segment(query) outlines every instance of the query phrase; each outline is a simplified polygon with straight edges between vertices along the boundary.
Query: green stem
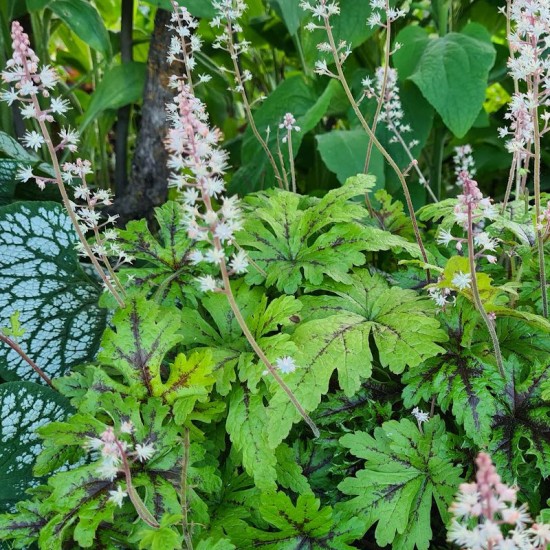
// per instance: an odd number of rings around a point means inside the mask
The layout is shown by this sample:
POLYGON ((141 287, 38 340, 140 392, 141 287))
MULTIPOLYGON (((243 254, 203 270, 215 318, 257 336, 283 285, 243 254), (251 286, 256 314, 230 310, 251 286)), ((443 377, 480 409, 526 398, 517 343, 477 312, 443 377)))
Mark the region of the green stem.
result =
MULTIPOLYGON (((427 255, 421 237, 410 193, 405 178, 403 174, 387 150, 382 145, 373 133, 360 110, 344 75, 342 65, 339 59, 332 31, 329 20, 325 16, 324 20, 325 28, 332 52, 333 57, 338 75, 338 79, 342 86, 349 102, 363 128, 377 148, 397 175, 401 183, 414 231, 416 240, 425 263, 429 263, 427 255)), ((427 270, 427 279, 430 280, 430 272, 427 270)))
POLYGON ((468 253, 471 281, 472 294, 477 308, 486 325, 492 341, 496 360, 499 371, 503 378, 506 379, 498 337, 493 322, 488 316, 484 308, 479 292, 477 284, 474 244, 473 232, 472 205, 468 204, 468 253))

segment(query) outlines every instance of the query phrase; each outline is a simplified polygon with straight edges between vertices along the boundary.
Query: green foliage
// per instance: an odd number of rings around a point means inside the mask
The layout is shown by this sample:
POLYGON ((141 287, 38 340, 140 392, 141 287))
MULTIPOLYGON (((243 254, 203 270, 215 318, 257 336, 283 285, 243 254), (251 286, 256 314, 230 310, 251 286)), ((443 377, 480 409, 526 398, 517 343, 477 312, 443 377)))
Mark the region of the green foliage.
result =
MULTIPOLYGON (((304 323, 297 327, 292 338, 298 348, 295 358, 299 368, 288 376, 287 383, 306 410, 314 410, 318 405, 323 394, 327 393, 332 373, 337 369, 339 385, 349 397, 359 390, 360 382, 371 375, 374 352, 381 364, 396 373, 400 373, 408 366, 415 366, 444 350, 438 343, 445 340, 445 333, 439 329, 439 323, 432 317, 433 305, 426 300, 419 298, 414 292, 388 286, 380 276, 371 276, 367 270, 355 272, 351 277, 351 285, 328 283, 322 287, 327 295, 306 296, 300 299, 304 306, 301 313, 304 323), (369 343, 371 338, 377 347, 371 351, 369 343)), ((284 392, 278 388, 270 404, 270 440, 275 441, 286 436, 293 422, 297 419, 296 412, 285 397, 284 392)))
POLYGON ((135 62, 130 62, 112 68, 104 75, 104 79, 97 87, 92 96, 84 117, 81 122, 80 131, 83 131, 102 112, 108 109, 116 109, 137 102, 142 96, 145 83, 146 71, 146 64, 135 62))
POLYGON ((425 45, 423 52, 409 78, 419 87, 425 97, 438 112, 449 129, 459 138, 464 136, 474 123, 484 102, 489 71, 494 63, 496 55, 487 32, 481 25, 472 24, 459 33, 450 33, 443 37, 430 41, 419 40, 416 31, 412 37, 415 47, 425 45))
POLYGON ((325 276, 340 282, 350 282, 347 273, 352 266, 362 264, 365 258, 361 251, 369 248, 362 238, 361 227, 352 221, 364 213, 360 206, 346 203, 348 199, 368 191, 374 184, 373 178, 365 177, 329 193, 319 201, 311 202, 291 193, 282 191, 250 198, 247 202, 250 208, 254 210, 254 217, 248 217, 244 230, 238 237, 238 242, 244 247, 251 249, 250 256, 267 275, 263 275, 259 270, 251 270, 246 282, 256 284, 265 283, 289 294, 293 293, 306 281, 319 286, 325 276))
POLYGON ((413 549, 428 550, 432 536, 432 499, 444 521, 448 515, 447 510, 460 482, 460 469, 452 465, 445 432, 445 425, 437 416, 423 425, 423 431, 408 419, 386 422, 374 431, 374 437, 362 432, 345 435, 341 440, 341 444, 349 449, 352 454, 365 460, 364 468, 358 471, 355 477, 344 480, 338 487, 343 493, 356 497, 340 506, 354 515, 364 515, 365 530, 377 522, 375 534, 377 543, 382 546, 392 543, 392 548, 399 550, 413 549))
POLYGON ((298 550, 306 545, 313 550, 322 548, 342 550, 350 550, 354 547, 347 544, 357 538, 362 532, 362 520, 358 518, 349 518, 335 514, 330 507, 320 508, 320 501, 312 495, 299 495, 295 506, 288 496, 283 493, 268 494, 262 500, 259 511, 263 519, 273 530, 258 529, 249 525, 242 523, 231 533, 232 539, 239 547, 245 549, 260 546, 274 550, 298 550))
POLYGON ((159 227, 158 234, 152 235, 146 220, 132 221, 127 225, 126 229, 120 231, 117 242, 125 252, 135 258, 137 266, 123 269, 121 275, 124 280, 146 293, 154 291, 167 303, 172 303, 177 300, 183 302, 187 299, 192 299, 196 293, 193 283, 193 267, 190 263, 189 255, 194 245, 180 228, 183 222, 183 213, 180 207, 174 202, 170 201, 155 210, 155 218, 159 227))
POLYGON ((489 448, 496 464, 506 482, 512 482, 523 473, 535 467, 545 479, 550 475, 550 401, 542 395, 543 388, 550 376, 550 370, 545 363, 540 364, 522 365, 513 355, 506 364, 507 381, 504 390, 499 396, 499 404, 491 426, 491 433, 489 448))

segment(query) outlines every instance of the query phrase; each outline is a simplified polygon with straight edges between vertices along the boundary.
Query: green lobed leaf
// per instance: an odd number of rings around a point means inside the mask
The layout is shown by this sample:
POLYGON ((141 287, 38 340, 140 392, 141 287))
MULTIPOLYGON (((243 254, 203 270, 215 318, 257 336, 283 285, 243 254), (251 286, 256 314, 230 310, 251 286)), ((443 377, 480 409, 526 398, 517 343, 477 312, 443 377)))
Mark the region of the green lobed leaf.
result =
POLYGON ((100 52, 106 57, 111 56, 111 46, 108 33, 102 19, 94 6, 85 0, 52 0, 48 3, 47 7, 56 15, 81 39, 92 48, 100 52))
POLYGON ((21 501, 16 504, 17 512, 12 514, 0 514, 0 541, 6 544, 5 548, 9 549, 15 548, 27 550, 37 540, 39 533, 45 522, 39 511, 39 504, 33 501, 21 501))
POLYGON ((348 544, 359 538, 363 531, 362 527, 363 521, 359 518, 338 517, 330 507, 320 507, 320 500, 310 494, 298 496, 295 506, 289 497, 282 492, 262 495, 260 510, 261 517, 276 530, 269 531, 248 525, 243 522, 230 530, 230 538, 239 548, 246 549, 260 547, 272 550, 298 550, 304 548, 309 548, 313 550, 329 549, 340 550, 352 550, 352 546, 348 544))
MULTIPOLYGON (((248 389, 255 392, 266 366, 258 364, 258 358, 249 345, 229 305, 226 297, 220 294, 209 294, 202 299, 203 312, 185 308, 183 312, 183 322, 180 330, 184 344, 197 347, 211 353, 214 361, 214 373, 217 391, 226 396, 231 390, 231 383, 236 379, 235 368, 241 382, 247 382, 248 389)), ((300 302, 293 297, 283 296, 269 302, 264 290, 260 287, 248 288, 242 280, 232 284, 234 295, 245 321, 270 361, 274 361, 280 357, 293 354, 295 346, 290 340, 290 336, 280 328, 295 324, 293 320, 302 307, 300 302)))
MULTIPOLYGON (((0 209, 0 326, 8 326, 10 317, 19 311, 19 320, 26 333, 18 339, 21 348, 52 378, 61 375, 76 365, 94 358, 105 323, 105 313, 97 305, 101 289, 81 270, 75 248, 78 239, 68 216, 60 205, 53 203, 20 202, 0 209)), ((39 378, 28 364, 10 348, 0 343, 0 375, 7 380, 39 378)))
POLYGON ((122 269, 120 273, 122 279, 141 289, 148 293, 153 291, 157 292, 158 297, 168 304, 173 303, 177 300, 184 302, 187 298, 194 302, 194 297, 197 293, 194 282, 197 268, 189 261, 189 255, 196 244, 187 238, 186 232, 182 230, 183 220, 183 210, 180 204, 173 201, 169 201, 163 205, 155 209, 155 217, 159 227, 158 233, 153 236, 146 220, 133 221, 129 222, 125 229, 119 231, 117 241, 124 251, 135 258, 138 265, 122 269))
MULTIPOLYGON (((370 341, 374 341, 379 362, 395 373, 401 373, 407 366, 414 367, 443 351, 439 343, 445 341, 446 335, 439 327, 439 322, 433 317, 434 307, 429 300, 420 297, 412 291, 390 286, 378 275, 373 276, 365 269, 351 275, 352 284, 326 283, 322 288, 329 294, 301 297, 304 307, 301 313, 304 322, 297 327, 292 338, 298 349, 295 358, 298 368, 285 377, 285 381, 305 409, 311 411, 317 407, 323 395, 327 393, 332 373, 337 369, 339 385, 347 396, 351 396, 359 390, 361 381, 371 376, 373 357, 370 341)), ((276 391, 269 404, 270 440, 272 445, 286 437, 293 422, 298 420, 297 414, 281 389, 276 391)))
POLYGON ((130 62, 115 66, 106 72, 102 79, 92 94, 91 99, 80 125, 81 132, 98 116, 104 111, 110 109, 116 109, 136 102, 142 97, 145 84, 146 72, 146 64, 137 62, 130 62))
POLYGON ((263 490, 275 490, 277 476, 276 465, 277 461, 274 450, 270 447, 266 428, 268 424, 267 410, 264 404, 264 398, 262 394, 253 394, 240 386, 236 386, 229 398, 229 409, 226 427, 232 442, 243 455, 243 465, 246 470, 254 479, 256 486, 263 490))
POLYGON ((350 282, 348 271, 355 265, 361 265, 364 261, 362 250, 368 249, 361 232, 362 228, 352 220, 364 216, 365 211, 359 204, 348 203, 348 199, 368 191, 375 184, 372 177, 366 176, 337 189, 330 191, 319 201, 310 201, 290 192, 278 191, 247 198, 247 202, 255 214, 246 219, 244 229, 237 236, 238 243, 250 250, 249 255, 268 276, 251 267, 246 281, 253 284, 265 282, 267 286, 275 286, 279 290, 291 295, 306 281, 316 285, 321 284, 325 276, 337 281, 350 282))
POLYGON ((364 432, 346 435, 339 440, 342 445, 350 449, 351 454, 365 460, 364 468, 358 471, 355 477, 349 477, 338 486, 344 494, 355 497, 340 505, 345 511, 365 517, 366 529, 377 523, 375 534, 377 544, 383 547, 391 543, 394 550, 429 550, 432 536, 432 500, 436 505, 444 522, 448 517, 447 509, 460 483, 460 469, 454 466, 450 460, 451 452, 444 424, 438 416, 423 424, 423 432, 410 420, 388 421, 374 431, 374 437, 364 432))
POLYGON ((0 385, 0 484, 3 488, 0 492, 0 512, 10 509, 16 502, 22 498, 26 489, 37 484, 38 480, 33 476, 32 469, 36 458, 42 449, 39 437, 36 432, 38 428, 51 422, 61 420, 68 415, 70 408, 69 402, 58 393, 47 387, 29 382, 11 382, 0 385))
POLYGON ((474 123, 483 105, 489 72, 496 58, 496 53, 489 36, 482 36, 475 30, 479 25, 474 23, 469 26, 472 33, 466 30, 461 33, 452 32, 442 37, 434 39, 427 44, 417 65, 410 78, 420 89, 422 93, 440 115, 448 128, 459 138, 464 136, 474 123))
POLYGON ((521 365, 516 357, 512 356, 504 363, 507 379, 504 391, 499 394, 499 405, 492 422, 489 448, 492 457, 506 482, 514 482, 527 464, 531 471, 536 467, 544 478, 550 476, 550 401, 542 395, 544 387, 550 378, 550 370, 547 366, 547 362, 536 364, 529 362, 525 365, 521 365))
POLYGON ((405 373, 402 380, 406 386, 403 392, 403 403, 406 408, 411 408, 423 402, 427 404, 433 397, 444 412, 451 411, 458 424, 463 425, 467 436, 480 446, 487 445, 491 432, 491 427, 498 405, 496 396, 503 391, 503 382, 495 363, 486 360, 483 354, 477 354, 470 347, 469 343, 463 342, 463 310, 458 304, 453 310, 442 316, 451 340, 445 344, 446 352, 438 357, 429 359, 405 373))
POLYGON ((182 339, 177 333, 181 322, 178 309, 172 308, 164 308, 154 302, 150 302, 140 297, 130 299, 125 308, 116 312, 112 320, 113 328, 107 328, 103 336, 101 352, 98 357, 104 364, 112 366, 123 376, 127 384, 142 395, 154 395, 162 387, 160 368, 165 355, 182 339))

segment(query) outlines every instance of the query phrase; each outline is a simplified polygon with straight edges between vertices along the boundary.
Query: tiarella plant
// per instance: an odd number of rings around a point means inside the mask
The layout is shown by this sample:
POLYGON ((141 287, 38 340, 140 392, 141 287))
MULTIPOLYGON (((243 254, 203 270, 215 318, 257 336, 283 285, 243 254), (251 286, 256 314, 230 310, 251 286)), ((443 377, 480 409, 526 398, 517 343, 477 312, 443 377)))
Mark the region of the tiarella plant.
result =
POLYGON ((167 72, 160 71, 164 91, 170 90, 164 135, 170 197, 146 219, 115 227, 119 205, 83 154, 107 121, 88 126, 92 111, 124 108, 114 90, 97 81, 102 69, 109 76, 115 69, 95 63, 89 89, 62 76, 63 55, 53 49, 88 41, 95 61, 103 40, 74 21, 94 21, 101 2, 51 0, 49 5, 28 0, 36 52, 47 57, 42 65, 19 21, 13 20, 1 94, 24 146, 0 132, 0 457, 0 548, 85 548, 177 550, 392 548, 398 550, 462 548, 476 550, 544 550, 550 543, 550 322, 546 319, 550 196, 545 195, 544 147, 546 136, 548 6, 540 0, 511 0, 500 14, 487 3, 465 7, 441 2, 415 4, 349 0, 165 2, 171 13, 154 32, 164 40, 167 72), (63 122, 92 89, 92 100, 80 123, 83 137, 63 122), (45 30, 54 15, 52 46, 49 50, 45 30), (480 22, 490 14, 495 23, 491 33, 480 22))

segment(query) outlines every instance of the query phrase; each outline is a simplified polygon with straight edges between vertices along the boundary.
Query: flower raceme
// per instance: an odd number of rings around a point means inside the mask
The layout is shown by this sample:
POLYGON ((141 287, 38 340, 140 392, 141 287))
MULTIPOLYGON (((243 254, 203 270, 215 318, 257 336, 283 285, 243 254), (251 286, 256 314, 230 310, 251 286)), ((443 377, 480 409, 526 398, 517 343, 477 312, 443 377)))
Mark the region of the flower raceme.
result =
POLYGON ((34 174, 30 166, 21 167, 16 176, 19 181, 26 182, 33 179, 41 190, 48 184, 57 185, 68 213, 79 237, 78 251, 81 255, 89 257, 107 289, 114 295, 120 305, 124 305, 122 289, 114 271, 120 264, 133 261, 132 257, 124 253, 114 242, 115 235, 112 230, 102 231, 117 219, 115 215, 102 222, 98 206, 112 204, 109 190, 92 190, 87 183, 87 177, 93 172, 89 161, 80 159, 60 165, 57 154, 65 149, 76 152, 79 138, 77 131, 67 127, 61 127, 56 145, 46 124, 54 121, 54 115, 62 116, 67 112, 69 104, 67 100, 52 95, 59 78, 56 72, 49 66, 39 66, 39 60, 30 45, 30 41, 19 22, 13 21, 11 31, 13 53, 1 75, 2 81, 11 87, 0 94, 0 99, 11 105, 16 102, 21 104, 21 113, 23 118, 37 121, 40 131, 32 130, 26 132, 21 141, 25 146, 36 151, 46 145, 56 177, 47 177, 34 174), (73 186, 74 200, 70 198, 65 185, 73 186), (86 237, 88 233, 93 233, 94 245, 89 245, 86 237), (114 257, 114 266, 110 263, 114 257))
POLYGON ((517 505, 517 488, 508 486, 502 482, 488 454, 480 453, 476 460, 477 469, 475 482, 462 484, 450 509, 452 519, 448 534, 448 540, 455 543, 465 550, 545 550, 550 542, 550 525, 533 522, 525 505, 517 505))

